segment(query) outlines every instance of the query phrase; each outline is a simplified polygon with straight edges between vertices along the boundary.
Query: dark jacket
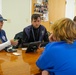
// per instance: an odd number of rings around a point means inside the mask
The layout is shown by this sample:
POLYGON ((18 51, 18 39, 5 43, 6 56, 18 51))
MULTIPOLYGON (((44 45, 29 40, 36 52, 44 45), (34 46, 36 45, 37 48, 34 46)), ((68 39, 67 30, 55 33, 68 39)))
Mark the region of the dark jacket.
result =
POLYGON ((48 40, 48 34, 46 28, 44 26, 40 25, 38 29, 34 29, 32 25, 31 25, 27 27, 25 29, 24 27, 23 34, 23 42, 26 43, 38 41, 42 41, 47 42, 48 40))
POLYGON ((2 41, 2 43, 6 42, 7 40, 6 34, 4 30, 0 30, 0 41, 2 41))
MULTIPOLYGON (((0 41, 3 43, 7 41, 7 39, 6 34, 4 30, 0 30, 0 41)), ((5 50, 6 52, 7 50, 7 49, 9 46, 3 49, 5 50)))

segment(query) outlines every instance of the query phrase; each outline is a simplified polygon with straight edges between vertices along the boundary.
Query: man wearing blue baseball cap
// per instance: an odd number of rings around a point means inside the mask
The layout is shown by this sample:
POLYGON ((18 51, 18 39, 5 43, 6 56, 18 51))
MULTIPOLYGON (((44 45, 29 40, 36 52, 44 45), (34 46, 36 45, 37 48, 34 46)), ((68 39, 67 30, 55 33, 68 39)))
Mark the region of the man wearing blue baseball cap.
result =
MULTIPOLYGON (((7 40, 6 34, 4 30, 2 29, 3 25, 3 21, 7 21, 7 19, 4 19, 0 13, 0 45, 2 48, 0 48, 0 52, 1 50, 2 49, 4 48, 5 51, 7 51, 7 49, 9 45, 9 44, 7 45, 4 44, 6 43, 7 44, 9 40, 7 40), (4 43, 3 45, 1 44, 4 43)), ((10 42, 11 44, 10 45, 16 45, 16 41, 12 40, 12 42, 11 43, 11 39, 10 42)))
POLYGON ((0 43, 3 43, 7 41, 7 39, 5 31, 2 29, 3 25, 3 21, 7 21, 7 19, 4 19, 0 13, 0 43))

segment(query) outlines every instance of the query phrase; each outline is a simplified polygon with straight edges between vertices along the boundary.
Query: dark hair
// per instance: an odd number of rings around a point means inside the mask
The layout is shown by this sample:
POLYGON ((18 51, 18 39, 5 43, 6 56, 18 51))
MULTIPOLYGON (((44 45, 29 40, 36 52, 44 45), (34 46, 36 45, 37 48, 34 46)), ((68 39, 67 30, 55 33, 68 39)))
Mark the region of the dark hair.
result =
POLYGON ((41 20, 41 18, 39 14, 34 14, 31 16, 31 20, 36 19, 37 21, 38 17, 40 17, 41 20))
POLYGON ((73 20, 74 21, 76 21, 76 15, 73 20))

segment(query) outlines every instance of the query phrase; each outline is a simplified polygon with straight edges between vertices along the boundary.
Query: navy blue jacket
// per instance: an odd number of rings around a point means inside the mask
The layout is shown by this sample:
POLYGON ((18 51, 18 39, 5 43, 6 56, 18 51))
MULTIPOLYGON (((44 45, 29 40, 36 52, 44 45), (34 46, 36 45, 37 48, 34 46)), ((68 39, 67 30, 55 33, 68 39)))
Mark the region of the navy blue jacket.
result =
POLYGON ((31 25, 27 27, 25 29, 24 27, 23 34, 23 42, 26 43, 38 41, 41 41, 48 42, 48 34, 46 28, 42 25, 41 24, 37 30, 34 29, 32 25, 31 25))
MULTIPOLYGON (((3 43, 7 41, 7 39, 6 34, 4 30, 0 30, 0 41, 3 43)), ((4 49, 6 51, 9 46, 4 49)))
POLYGON ((4 30, 0 30, 0 41, 2 41, 2 43, 6 42, 7 40, 6 34, 4 30))

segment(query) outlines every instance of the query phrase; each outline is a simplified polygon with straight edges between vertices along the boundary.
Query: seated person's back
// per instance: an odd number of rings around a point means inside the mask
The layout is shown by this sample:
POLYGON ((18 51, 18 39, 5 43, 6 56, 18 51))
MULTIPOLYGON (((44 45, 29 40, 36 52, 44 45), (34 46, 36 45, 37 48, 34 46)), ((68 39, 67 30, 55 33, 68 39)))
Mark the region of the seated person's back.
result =
POLYGON ((45 70, 41 73, 44 73, 41 75, 48 75, 49 72, 49 75, 76 75, 76 26, 72 20, 68 18, 64 18, 62 19, 61 19, 54 23, 51 27, 51 31, 52 31, 50 36, 49 39, 51 42, 52 43, 50 43, 46 46, 44 51, 39 58, 36 63, 36 64, 41 70, 45 70))

